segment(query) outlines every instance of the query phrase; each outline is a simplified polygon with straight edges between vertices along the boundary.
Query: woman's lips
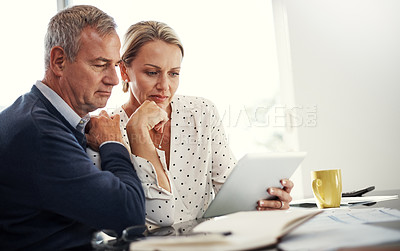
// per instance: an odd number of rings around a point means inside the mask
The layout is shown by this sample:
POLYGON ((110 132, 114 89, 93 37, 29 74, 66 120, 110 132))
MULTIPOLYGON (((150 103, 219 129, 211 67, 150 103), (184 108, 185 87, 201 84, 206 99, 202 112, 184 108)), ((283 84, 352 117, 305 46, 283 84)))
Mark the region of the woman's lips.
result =
POLYGON ((159 103, 166 101, 168 98, 168 96, 160 95, 150 95, 149 98, 154 101, 154 102, 159 103))

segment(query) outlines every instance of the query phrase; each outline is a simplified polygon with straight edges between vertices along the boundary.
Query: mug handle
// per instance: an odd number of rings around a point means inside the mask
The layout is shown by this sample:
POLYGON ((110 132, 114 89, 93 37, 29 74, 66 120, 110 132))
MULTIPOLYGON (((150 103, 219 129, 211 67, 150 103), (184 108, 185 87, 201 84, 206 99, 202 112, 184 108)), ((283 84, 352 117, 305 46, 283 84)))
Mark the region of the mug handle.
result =
POLYGON ((312 184, 312 188, 314 192, 315 197, 316 197, 320 204, 325 204, 324 198, 323 200, 321 196, 320 196, 318 187, 321 186, 322 180, 318 179, 314 179, 316 180, 313 180, 312 184))

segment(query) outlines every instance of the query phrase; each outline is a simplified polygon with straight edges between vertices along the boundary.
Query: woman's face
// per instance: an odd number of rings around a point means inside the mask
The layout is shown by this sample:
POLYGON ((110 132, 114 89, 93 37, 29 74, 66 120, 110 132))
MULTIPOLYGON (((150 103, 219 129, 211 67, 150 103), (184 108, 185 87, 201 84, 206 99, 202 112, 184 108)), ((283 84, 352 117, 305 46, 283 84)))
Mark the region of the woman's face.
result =
POLYGON ((130 66, 126 70, 127 75, 130 82, 130 88, 133 96, 136 100, 135 105, 139 106, 146 100, 153 101, 161 108, 167 111, 173 96, 178 88, 179 82, 179 76, 182 57, 180 48, 176 45, 157 40, 155 41, 148 42, 143 46, 140 49, 136 58, 132 61, 130 66))

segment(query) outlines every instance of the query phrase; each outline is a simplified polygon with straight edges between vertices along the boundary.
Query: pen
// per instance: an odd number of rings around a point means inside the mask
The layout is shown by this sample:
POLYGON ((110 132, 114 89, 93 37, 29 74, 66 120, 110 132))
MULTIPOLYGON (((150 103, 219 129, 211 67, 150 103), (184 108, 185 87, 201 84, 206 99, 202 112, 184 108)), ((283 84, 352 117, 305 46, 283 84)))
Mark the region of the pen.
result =
POLYGON ((180 236, 189 236, 202 235, 206 235, 208 236, 213 235, 224 236, 228 236, 232 234, 233 233, 229 231, 223 232, 193 232, 183 233, 179 231, 179 228, 178 231, 180 234, 180 236))

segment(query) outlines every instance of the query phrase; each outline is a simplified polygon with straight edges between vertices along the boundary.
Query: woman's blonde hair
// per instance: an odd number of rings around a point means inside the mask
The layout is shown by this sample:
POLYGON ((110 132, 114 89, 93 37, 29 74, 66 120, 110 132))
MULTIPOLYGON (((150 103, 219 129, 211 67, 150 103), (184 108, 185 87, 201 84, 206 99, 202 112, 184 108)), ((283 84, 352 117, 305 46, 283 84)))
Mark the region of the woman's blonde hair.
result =
MULTIPOLYGON (((142 21, 130 26, 124 37, 124 42, 122 48, 122 62, 128 67, 131 63, 136 57, 141 47, 145 45, 148 42, 158 40, 163 41, 167 43, 176 45, 180 48, 183 58, 184 50, 182 44, 174 30, 170 27, 164 23, 156 21, 142 21)), ((127 92, 129 88, 129 84, 123 80, 123 91, 127 92)))

